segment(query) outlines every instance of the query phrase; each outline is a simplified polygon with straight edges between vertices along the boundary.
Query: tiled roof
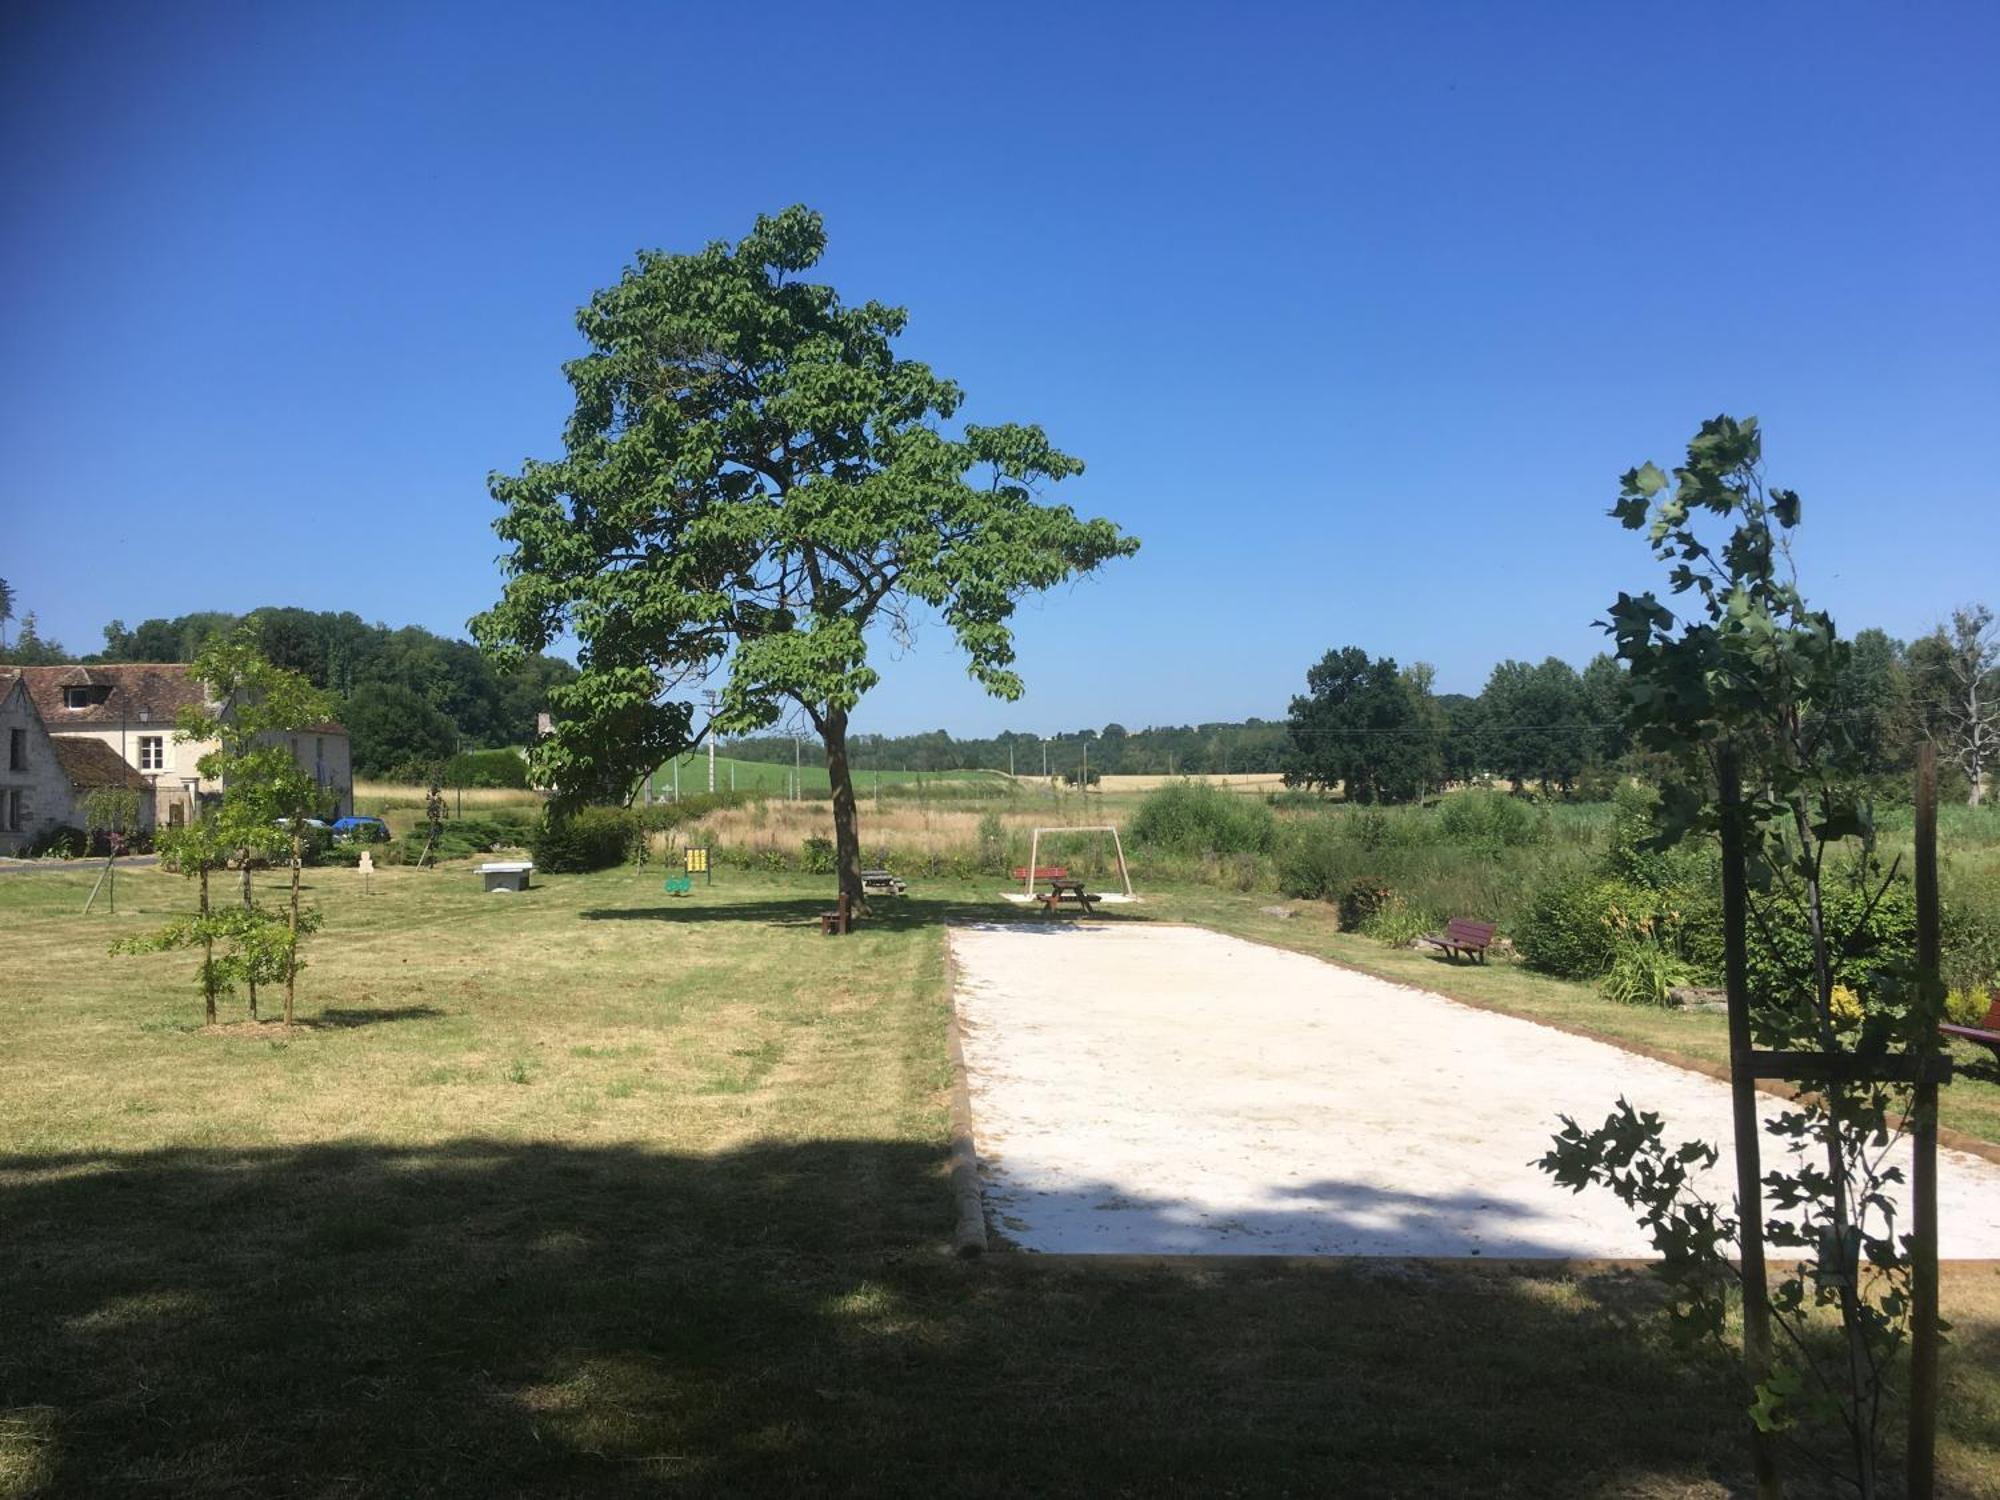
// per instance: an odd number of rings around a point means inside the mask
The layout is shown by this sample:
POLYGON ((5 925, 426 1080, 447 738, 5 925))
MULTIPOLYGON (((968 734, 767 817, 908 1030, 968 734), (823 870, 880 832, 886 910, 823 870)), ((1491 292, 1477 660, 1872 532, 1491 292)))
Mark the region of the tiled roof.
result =
MULTIPOLYGON (((202 707, 207 701, 206 689, 186 663, 126 663, 12 668, 24 678, 30 695, 50 734, 58 736, 73 728, 115 726, 131 728, 143 722, 171 731, 176 717, 182 707, 202 707), (78 708, 66 707, 66 687, 92 687, 105 690, 92 696, 103 699, 78 708)), ((304 726, 307 732, 346 734, 344 727, 335 722, 304 726)))
POLYGON ((142 793, 148 789, 149 781, 105 742, 94 738, 73 736, 69 737, 51 737, 50 743, 67 780, 79 791, 108 786, 126 787, 142 793))
POLYGON ((143 720, 171 729, 176 714, 184 706, 200 707, 205 701, 205 691, 187 664, 138 664, 76 666, 18 667, 40 715, 52 735, 76 726, 135 725, 143 720), (65 688, 76 686, 107 688, 102 700, 80 708, 65 707, 65 688))

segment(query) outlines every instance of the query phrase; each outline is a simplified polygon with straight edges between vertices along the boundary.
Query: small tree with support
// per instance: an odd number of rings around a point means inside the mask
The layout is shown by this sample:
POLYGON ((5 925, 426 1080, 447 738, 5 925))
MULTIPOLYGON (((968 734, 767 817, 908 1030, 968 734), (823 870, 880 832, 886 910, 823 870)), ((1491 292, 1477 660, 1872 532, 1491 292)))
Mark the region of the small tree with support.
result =
POLYGON ((100 889, 106 890, 109 910, 115 914, 116 859, 121 855, 130 836, 139 826, 140 800, 137 791, 129 787, 103 786, 94 789, 84 797, 82 807, 86 831, 91 835, 104 834, 107 848, 106 863, 83 908, 83 914, 88 915, 100 889))
POLYGON ((1787 538, 1800 519, 1797 494, 1764 486, 1757 423, 1720 417, 1703 425, 1672 481, 1652 464, 1626 473, 1615 513, 1629 528, 1645 527, 1678 595, 1694 595, 1698 608, 1684 622, 1652 595, 1620 595, 1609 621, 1631 675, 1630 727, 1675 768, 1663 796, 1662 846, 1695 833, 1720 838, 1737 1190, 1733 1212, 1703 1198, 1692 1179, 1720 1153, 1700 1140, 1667 1146, 1662 1121, 1622 1100, 1601 1127, 1586 1131, 1568 1116, 1542 1166, 1567 1186, 1605 1185, 1638 1210, 1662 1257, 1680 1330, 1721 1338, 1731 1284, 1740 1289, 1750 1437, 1759 1497, 1780 1495, 1780 1439, 1797 1460, 1842 1478, 1865 1498, 1882 1493, 1881 1442, 1899 1354, 1910 1346, 1907 1494, 1932 1495, 1937 1353, 1936 1090, 1951 1074, 1938 1042, 1944 990, 1938 972, 1934 757, 1925 749, 1916 783, 1916 952, 1873 965, 1874 982, 1851 1009, 1837 1004, 1835 973, 1869 943, 1869 918, 1901 873, 1877 861, 1862 757, 1837 706, 1848 651, 1826 614, 1807 609, 1791 567, 1787 538), (1906 1131, 1913 1145, 1912 1226, 1899 1235, 1889 1188, 1903 1179, 1887 1152, 1906 1131), (1794 1103, 1759 1130, 1755 1085, 1770 1078, 1804 1086, 1794 1103), (1765 1267, 1766 1240, 1799 1257, 1773 1287, 1765 1267), (1731 530, 1718 547, 1699 534, 1698 513, 1725 517, 1731 530), (1780 1166, 1759 1169, 1761 1135, 1781 1142, 1780 1166), (1813 1435, 1837 1431, 1837 1457, 1813 1435), (1761 949, 1757 985, 1751 983, 1752 945, 1761 949), (1842 931, 1835 910, 1861 911, 1842 931))
POLYGON ((218 996, 241 981, 248 988, 250 1019, 257 1020, 257 985, 283 982, 285 1024, 292 1024, 301 939, 318 930, 318 913, 300 902, 305 820, 319 811, 323 791, 299 764, 286 742, 291 734, 331 717, 331 702, 299 674, 276 666, 264 657, 246 630, 206 648, 194 663, 194 674, 209 689, 210 703, 183 708, 176 721, 176 741, 214 744, 198 763, 201 775, 223 786, 220 804, 202 807, 193 822, 160 837, 162 851, 185 874, 199 879, 198 912, 175 919, 151 934, 122 941, 112 951, 129 953, 199 947, 204 954, 199 979, 207 1024, 216 1022, 218 996), (255 901, 250 877, 253 859, 280 857, 290 855, 289 904, 282 916, 255 901), (240 905, 221 909, 212 902, 210 874, 236 861, 242 873, 240 905))

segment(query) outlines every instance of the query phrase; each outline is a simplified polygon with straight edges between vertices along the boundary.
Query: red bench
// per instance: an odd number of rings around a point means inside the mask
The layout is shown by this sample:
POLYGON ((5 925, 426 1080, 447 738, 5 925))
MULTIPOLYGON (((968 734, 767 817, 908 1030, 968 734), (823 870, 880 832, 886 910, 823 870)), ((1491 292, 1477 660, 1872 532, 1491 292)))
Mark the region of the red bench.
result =
POLYGON ((1066 880, 1070 877, 1065 867, 1048 867, 1036 866, 1031 870, 1026 867, 1015 867, 1011 873, 1013 879, 1025 882, 1030 880, 1039 881, 1051 881, 1066 880))
POLYGON ((1939 1027, 1940 1033, 1987 1047, 1993 1052, 1996 1062, 2000 1064, 2000 990, 1992 995, 1988 1011, 1981 1024, 1977 1027, 1943 1023, 1939 1027))
POLYGON ((1450 919, 1444 934, 1423 935, 1418 941, 1446 951, 1455 958, 1472 957, 1483 964, 1486 949, 1490 946, 1496 931, 1496 925, 1462 918, 1450 919))

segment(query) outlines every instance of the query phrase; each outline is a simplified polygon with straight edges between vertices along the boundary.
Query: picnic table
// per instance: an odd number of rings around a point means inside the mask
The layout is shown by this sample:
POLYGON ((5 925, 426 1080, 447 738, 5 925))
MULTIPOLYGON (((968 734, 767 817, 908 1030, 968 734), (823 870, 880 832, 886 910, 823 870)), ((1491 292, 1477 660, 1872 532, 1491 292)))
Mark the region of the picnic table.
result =
POLYGON ((1088 916, 1102 898, 1088 892, 1083 881, 1072 877, 1064 866, 1037 866, 1032 869, 1025 867, 1014 867, 1012 877, 1029 884, 1032 898, 1042 904, 1045 914, 1054 912, 1063 904, 1078 906, 1088 916), (1047 891, 1035 891, 1031 888, 1037 883, 1046 884, 1047 891))
POLYGON ((1088 892, 1083 881, 1068 878, 1058 879, 1051 878, 1047 881, 1048 889, 1045 894, 1038 894, 1037 898, 1043 905, 1044 914, 1055 913, 1062 904, 1071 904, 1080 908, 1084 915, 1092 915, 1095 905, 1101 898, 1088 892))

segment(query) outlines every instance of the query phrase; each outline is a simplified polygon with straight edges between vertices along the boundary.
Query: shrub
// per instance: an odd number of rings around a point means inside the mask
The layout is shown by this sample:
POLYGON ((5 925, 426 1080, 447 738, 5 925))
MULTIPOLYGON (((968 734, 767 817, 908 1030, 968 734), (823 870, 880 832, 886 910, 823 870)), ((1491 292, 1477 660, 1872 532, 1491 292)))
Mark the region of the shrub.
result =
POLYGON ((1419 937, 1437 931, 1442 924, 1434 913, 1412 905, 1399 897, 1391 896, 1359 927, 1364 935, 1393 947, 1404 948, 1411 946, 1419 937))
POLYGON ((60 826, 49 830, 30 843, 24 852, 30 857, 78 858, 84 854, 90 839, 83 829, 70 826, 60 826))
POLYGON ((1348 861, 1342 844, 1323 823, 1310 823, 1300 827, 1295 835, 1286 841, 1278 856, 1278 885, 1284 894, 1300 899, 1323 900, 1334 896, 1346 874, 1348 861))
MULTIPOLYGON (((1870 892, 1831 875, 1822 888, 1823 924, 1829 939, 1829 955, 1833 981, 1865 993, 1876 988, 1890 966, 1908 958, 1915 948, 1915 907, 1913 887, 1899 876, 1870 907, 1870 892)), ((1808 918, 1801 902, 1785 899, 1752 900, 1763 918, 1751 922, 1747 945, 1747 977, 1752 1000, 1783 1006, 1796 1006, 1812 994, 1812 951, 1808 918)))
POLYGON ((1007 869, 1004 830, 998 812, 988 811, 981 815, 978 826, 978 865, 983 872, 1007 869))
POLYGON ((1563 878, 1540 889, 1512 934, 1517 951, 1530 967, 1565 977, 1588 978, 1604 974, 1611 967, 1619 940, 1618 915, 1648 911, 1651 905, 1648 894, 1623 882, 1592 876, 1563 878))
POLYGON ((1963 1026, 1979 1026, 1989 1011, 1991 996, 1986 989, 1963 988, 1951 990, 1946 996, 1945 1006, 1947 1018, 1951 1023, 1963 1026))
POLYGON ((1644 846, 1658 834, 1657 817, 1661 797, 1654 788, 1626 782, 1617 787, 1612 799, 1613 812, 1609 846, 1604 862, 1608 875, 1639 885, 1659 887, 1668 882, 1668 862, 1665 853, 1644 846))
POLYGON ((1549 834, 1549 815, 1525 800, 1496 791, 1470 790, 1445 797, 1436 812, 1439 837, 1459 846, 1493 848, 1518 847, 1547 841, 1549 834))
POLYGON ((527 762, 522 755, 512 749, 494 749, 459 753, 446 760, 440 772, 442 784, 447 787, 513 789, 526 790, 529 786, 527 762))
POLYGON ((530 846, 537 870, 544 873, 574 873, 602 869, 621 863, 628 857, 638 833, 638 822, 624 808, 586 807, 564 815, 548 812, 534 831, 530 846))
POLYGON ((833 841, 822 836, 813 836, 804 840, 800 866, 801 872, 817 875, 832 874, 836 867, 836 851, 833 841))
POLYGON ((2000 877, 1976 878, 1953 873, 1941 891, 1942 942, 1941 965, 1949 987, 1982 992, 2000 980, 2000 877))
POLYGON ((1267 805, 1205 783, 1184 781, 1163 786, 1148 795, 1131 823, 1130 831, 1134 844, 1189 855, 1269 852, 1276 839, 1276 819, 1267 805))
POLYGON ((1620 941, 1616 946, 1601 987, 1605 998, 1621 1004, 1660 1006, 1668 1004, 1670 989, 1692 982, 1695 976, 1691 965, 1675 953, 1655 942, 1641 939, 1620 941))
POLYGON ((1349 880, 1341 891, 1337 903, 1340 925, 1343 930, 1363 930, 1373 918, 1389 908, 1396 899, 1392 890, 1383 880, 1375 876, 1361 876, 1349 880))

